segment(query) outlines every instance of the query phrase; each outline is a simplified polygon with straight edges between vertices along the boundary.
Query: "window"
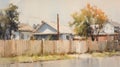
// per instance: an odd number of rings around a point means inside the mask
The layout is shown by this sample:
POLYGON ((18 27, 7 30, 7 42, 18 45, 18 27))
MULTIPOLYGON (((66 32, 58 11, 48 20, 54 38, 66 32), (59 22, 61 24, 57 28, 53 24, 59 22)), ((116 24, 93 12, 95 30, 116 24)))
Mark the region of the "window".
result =
POLYGON ((70 39, 69 35, 67 35, 66 38, 68 41, 70 39))
POLYGON ((20 38, 23 39, 24 39, 24 34, 22 32, 20 38))

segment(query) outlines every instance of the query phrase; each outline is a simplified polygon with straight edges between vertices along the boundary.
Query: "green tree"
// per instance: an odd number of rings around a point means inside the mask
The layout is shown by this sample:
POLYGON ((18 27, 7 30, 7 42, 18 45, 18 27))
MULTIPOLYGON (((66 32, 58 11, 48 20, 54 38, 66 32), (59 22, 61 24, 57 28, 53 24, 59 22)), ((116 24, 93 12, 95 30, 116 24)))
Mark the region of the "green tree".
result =
POLYGON ((17 23, 18 25, 19 19, 19 13, 17 11, 18 7, 16 5, 10 4, 8 9, 6 9, 6 16, 8 20, 8 26, 9 24, 12 31, 13 29, 15 32, 18 28, 17 23))
POLYGON ((17 11, 18 7, 16 5, 10 4, 8 8, 3 10, 1 10, 0 15, 0 38, 2 39, 10 39, 12 34, 12 31, 17 31, 18 30, 18 26, 19 18, 18 20, 19 14, 17 11), (6 37, 7 37, 8 38, 6 38, 6 37))
POLYGON ((79 12, 76 12, 72 14, 72 17, 74 21, 71 23, 70 22, 70 26, 73 26, 74 28, 74 30, 77 35, 84 36, 86 37, 91 36, 94 41, 93 31, 94 33, 96 31, 97 34, 99 34, 101 28, 102 28, 104 24, 104 22, 105 24, 108 19, 104 12, 100 9, 99 9, 96 7, 94 7, 89 4, 86 4, 88 5, 79 12), (95 27, 95 29, 92 28, 92 25, 96 26, 95 27))

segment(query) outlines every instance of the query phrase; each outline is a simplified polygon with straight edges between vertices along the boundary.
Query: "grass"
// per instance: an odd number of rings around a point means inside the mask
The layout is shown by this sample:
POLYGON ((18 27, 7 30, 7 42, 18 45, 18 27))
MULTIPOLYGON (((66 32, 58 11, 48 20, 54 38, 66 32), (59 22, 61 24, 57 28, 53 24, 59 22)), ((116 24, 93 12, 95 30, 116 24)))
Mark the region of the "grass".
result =
POLYGON ((37 56, 22 56, 12 57, 4 58, 0 58, 0 63, 13 63, 18 62, 22 63, 23 62, 24 63, 29 62, 42 61, 46 61, 59 60, 71 59, 75 57, 72 57, 68 55, 51 55, 39 56, 35 55, 37 56))
MULTIPOLYGON (((75 55, 77 54, 73 55, 75 54, 68 55, 66 54, 64 55, 48 55, 40 56, 36 55, 30 56, 23 56, 9 57, 1 57, 0 59, 0 63, 17 63, 15 62, 20 63, 26 63, 30 62, 43 61, 48 61, 59 60, 72 59, 76 58, 81 55, 75 55)), ((95 58, 96 57, 109 57, 119 55, 120 57, 120 52, 117 52, 114 51, 110 52, 95 52, 88 54, 95 58)))
POLYGON ((105 52, 99 53, 101 52, 95 52, 91 54, 93 57, 108 57, 120 55, 120 52, 113 51, 111 52, 105 52))

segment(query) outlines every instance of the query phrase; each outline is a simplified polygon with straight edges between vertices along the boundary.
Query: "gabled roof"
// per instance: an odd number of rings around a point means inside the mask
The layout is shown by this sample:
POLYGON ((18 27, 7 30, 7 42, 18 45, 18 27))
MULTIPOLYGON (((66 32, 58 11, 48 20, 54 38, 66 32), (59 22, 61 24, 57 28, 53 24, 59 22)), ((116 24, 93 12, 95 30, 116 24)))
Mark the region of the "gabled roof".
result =
POLYGON ((109 21, 107 22, 116 27, 120 27, 120 23, 118 22, 113 21, 109 21))
POLYGON ((18 30, 20 31, 24 31, 33 32, 35 30, 29 25, 24 23, 20 23, 18 26, 18 30))
MULTIPOLYGON (((42 25, 46 24, 50 26, 56 30, 57 32, 57 23, 52 22, 48 22, 42 21, 41 24, 39 24, 38 28, 37 26, 35 33, 42 25)), ((63 25, 59 25, 59 32, 62 33, 72 33, 72 29, 71 31, 70 27, 63 25)), ((45 33, 51 33, 49 31, 45 33)))

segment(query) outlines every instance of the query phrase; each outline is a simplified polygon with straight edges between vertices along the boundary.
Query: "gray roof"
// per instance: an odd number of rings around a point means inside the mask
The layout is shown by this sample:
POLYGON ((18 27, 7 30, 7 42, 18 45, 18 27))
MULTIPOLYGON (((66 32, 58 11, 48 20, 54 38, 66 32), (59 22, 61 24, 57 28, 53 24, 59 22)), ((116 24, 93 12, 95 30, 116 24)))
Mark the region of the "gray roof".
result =
POLYGON ((108 21, 109 23, 116 27, 120 27, 120 23, 118 22, 112 21, 108 21))
MULTIPOLYGON (((60 24, 59 27, 59 32, 62 33, 71 33, 72 35, 72 30, 69 26, 65 25, 67 26, 63 25, 60 24)), ((36 32, 42 25, 47 24, 56 30, 57 30, 57 23, 52 22, 48 22, 42 21, 40 25, 39 23, 39 25, 36 29, 36 32)), ((46 32, 47 34, 52 32, 49 31, 46 32)), ((55 33, 54 32, 54 34, 55 34, 55 33)))
POLYGON ((30 25, 23 23, 21 23, 17 26, 19 27, 18 30, 21 31, 26 31, 33 32, 34 30, 30 25))

